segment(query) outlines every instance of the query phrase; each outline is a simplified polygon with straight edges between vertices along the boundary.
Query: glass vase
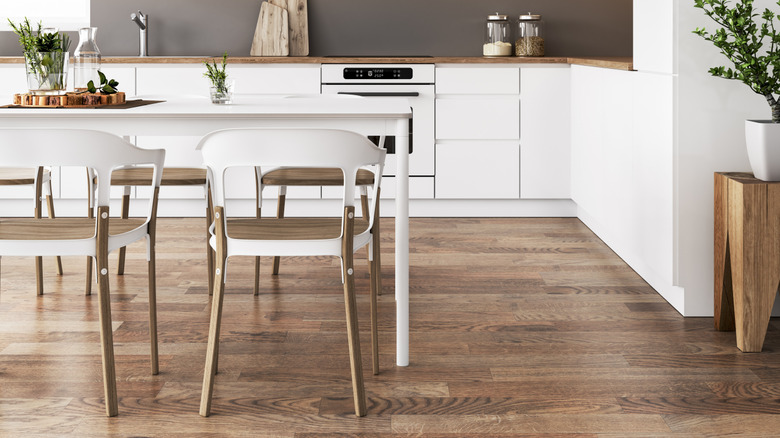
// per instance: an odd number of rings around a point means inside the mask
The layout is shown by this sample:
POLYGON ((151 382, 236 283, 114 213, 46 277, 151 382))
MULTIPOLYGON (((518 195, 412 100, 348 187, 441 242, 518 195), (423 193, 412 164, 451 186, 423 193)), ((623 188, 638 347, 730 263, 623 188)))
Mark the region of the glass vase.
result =
POLYGON ((214 104, 231 104, 233 99, 234 83, 233 79, 226 79, 220 86, 216 86, 212 84, 209 89, 210 93, 211 102, 214 104))
POLYGON ((94 86, 98 89, 100 82, 98 73, 101 65, 101 54, 96 42, 96 37, 97 27, 87 27, 79 29, 79 42, 74 53, 74 88, 78 91, 87 90, 89 81, 93 81, 94 86))
POLYGON ((31 94, 40 95, 57 95, 66 93, 69 53, 67 52, 26 52, 24 55, 28 89, 31 94))

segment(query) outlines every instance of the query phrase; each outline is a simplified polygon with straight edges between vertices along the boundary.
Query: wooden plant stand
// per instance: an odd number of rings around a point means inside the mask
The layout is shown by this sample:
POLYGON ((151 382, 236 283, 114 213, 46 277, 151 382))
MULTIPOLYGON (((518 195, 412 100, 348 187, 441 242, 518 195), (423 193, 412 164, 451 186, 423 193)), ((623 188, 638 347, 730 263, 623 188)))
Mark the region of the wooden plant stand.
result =
POLYGON ((780 280, 780 182, 769 182, 758 180, 748 173, 725 173, 719 172, 714 174, 714 322, 716 330, 725 331, 736 330, 737 347, 744 352, 761 352, 775 298, 780 280))
POLYGON ((28 107, 90 107, 122 104, 126 102, 124 91, 112 94, 90 93, 83 92, 81 93, 70 92, 62 95, 35 95, 27 93, 14 95, 13 104, 28 107))

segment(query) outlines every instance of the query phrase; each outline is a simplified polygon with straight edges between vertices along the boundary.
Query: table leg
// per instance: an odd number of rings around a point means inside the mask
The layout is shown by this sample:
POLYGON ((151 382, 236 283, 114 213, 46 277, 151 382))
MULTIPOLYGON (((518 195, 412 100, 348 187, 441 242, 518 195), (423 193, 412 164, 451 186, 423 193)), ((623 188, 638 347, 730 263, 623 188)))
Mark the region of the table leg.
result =
POLYGON ((396 184, 395 250, 395 283, 397 346, 397 355, 396 362, 398 366, 409 366, 409 360, 409 160, 408 145, 409 119, 398 120, 396 131, 396 161, 397 165, 396 184))
POLYGON ((761 352, 772 309, 773 303, 780 281, 780 248, 777 241, 780 236, 780 188, 776 185, 769 186, 765 184, 744 184, 731 179, 728 184, 728 193, 729 211, 727 235, 731 265, 734 310, 737 344, 738 348, 744 352, 761 352))
POLYGON ((735 324, 732 281, 730 259, 730 252, 728 234, 728 178, 724 175, 715 172, 714 183, 714 286, 714 325, 716 330, 723 331, 735 331, 735 324))

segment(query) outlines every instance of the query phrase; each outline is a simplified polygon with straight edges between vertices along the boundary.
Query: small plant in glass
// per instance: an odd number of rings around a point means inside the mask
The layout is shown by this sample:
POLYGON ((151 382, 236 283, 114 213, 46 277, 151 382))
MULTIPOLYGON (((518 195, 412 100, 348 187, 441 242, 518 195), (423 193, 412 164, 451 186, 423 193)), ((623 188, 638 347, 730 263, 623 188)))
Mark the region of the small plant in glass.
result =
POLYGON ((233 85, 233 80, 229 79, 226 71, 227 59, 228 55, 226 51, 222 58, 221 65, 217 65, 216 60, 211 63, 204 61, 207 71, 203 75, 211 81, 210 89, 210 95, 212 103, 219 104, 228 104, 232 103, 233 85))
POLYGON ((19 38, 19 42, 24 51, 28 87, 31 94, 62 94, 66 91, 70 40, 67 34, 61 33, 52 28, 44 29, 39 21, 35 30, 26 17, 23 22, 16 24, 9 20, 9 24, 14 32, 19 38))

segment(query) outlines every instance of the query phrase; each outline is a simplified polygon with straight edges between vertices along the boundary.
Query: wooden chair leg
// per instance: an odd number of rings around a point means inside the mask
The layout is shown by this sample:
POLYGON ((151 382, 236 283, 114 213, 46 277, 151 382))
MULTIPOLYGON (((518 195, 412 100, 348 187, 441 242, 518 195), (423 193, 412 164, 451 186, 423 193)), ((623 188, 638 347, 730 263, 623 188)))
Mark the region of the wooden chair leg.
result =
MULTIPOLYGON (((94 197, 93 185, 96 181, 92 172, 87 167, 87 190, 88 208, 87 217, 94 218, 93 202, 95 202, 94 197)), ((86 257, 85 278, 85 295, 87 296, 91 295, 92 285, 92 277, 93 257, 86 257)))
POLYGON ((209 295, 213 295, 214 283, 214 276, 215 254, 210 245, 210 234, 209 229, 213 221, 213 202, 210 189, 211 188, 207 187, 207 193, 206 198, 207 198, 206 221, 206 243, 207 259, 208 271, 209 295))
POLYGON ((350 206, 345 208, 345 215, 342 246, 342 260, 344 284, 344 292, 347 328, 354 401, 356 415, 361 417, 366 415, 366 396, 363 378, 362 365, 362 359, 360 349, 359 330, 355 292, 353 255, 354 207, 350 206))
POLYGON ((36 282, 36 286, 37 294, 40 296, 44 294, 43 273, 43 258, 37 255, 35 258, 36 282))
MULTIPOLYGON (((259 296, 259 285, 260 271, 261 257, 255 257, 254 281, 254 287, 253 285, 254 292, 254 296, 259 296)), ((262 208, 258 207, 256 213, 256 218, 259 219, 261 218, 261 209, 262 208)))
MULTIPOLYGON (((34 190, 35 188, 34 216, 37 220, 41 218, 41 211, 42 207, 41 203, 42 195, 42 189, 43 167, 38 167, 37 172, 34 190)), ((44 295, 43 274, 43 258, 39 256, 35 257, 36 285, 37 295, 44 295)))
POLYGON ((210 413, 214 381, 217 369, 218 349, 224 293, 224 272, 226 265, 226 246, 222 224, 223 209, 218 207, 215 211, 215 216, 218 240, 216 255, 217 266, 215 270, 214 285, 214 295, 212 299, 212 308, 210 322, 208 343, 200 408, 199 413, 201 416, 208 417, 210 413))
MULTIPOLYGON (((93 258, 88 256, 86 259, 85 276, 85 295, 87 296, 91 295, 93 280, 92 278, 93 272, 92 270, 94 262, 93 258)), ((90 208, 88 212, 88 217, 93 218, 94 216, 94 211, 90 208)))
POLYGON ((148 275, 149 303, 149 321, 150 343, 151 351, 150 355, 151 361, 151 374, 156 376, 159 372, 158 347, 157 312, 156 297, 156 265, 155 242, 155 232, 150 230, 148 243, 149 247, 148 275))
MULTIPOLYGON (((123 194, 121 206, 121 218, 126 219, 129 217, 129 208, 130 198, 129 187, 125 187, 125 193, 123 194)), ((117 271, 117 275, 123 275, 124 273, 126 253, 126 247, 119 248, 117 271)))
MULTIPOLYGON (((47 206, 48 216, 50 219, 54 219, 55 215, 53 199, 52 194, 51 181, 49 181, 49 192, 50 194, 46 196, 46 200, 47 206)), ((58 275, 63 275, 62 261, 60 256, 56 256, 57 270, 58 275)))
POLYGON ((369 208, 368 199, 367 195, 363 194, 361 194, 361 206, 362 218, 365 220, 369 220, 369 216, 368 211, 369 208))
POLYGON ((108 270, 108 207, 104 206, 98 209, 97 257, 98 283, 99 293, 98 297, 99 303, 100 336, 101 340, 104 393, 106 401, 106 412, 109 417, 116 416, 118 412, 118 399, 116 387, 116 380, 113 341, 112 324, 108 270))
MULTIPOLYGON (((285 194, 280 193, 278 197, 277 210, 277 218, 284 218, 284 213, 286 198, 285 194)), ((273 275, 278 275, 279 271, 280 257, 275 255, 273 258, 273 269, 272 271, 273 275)))

